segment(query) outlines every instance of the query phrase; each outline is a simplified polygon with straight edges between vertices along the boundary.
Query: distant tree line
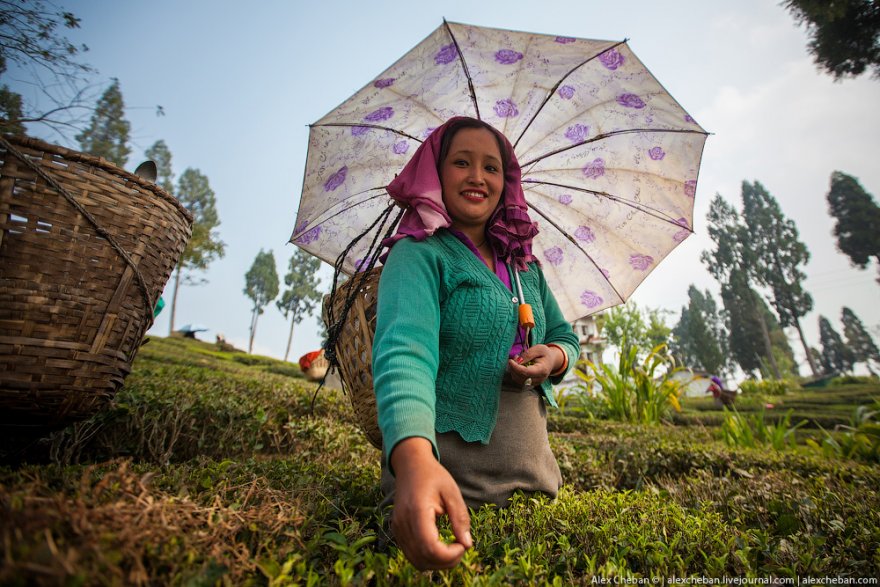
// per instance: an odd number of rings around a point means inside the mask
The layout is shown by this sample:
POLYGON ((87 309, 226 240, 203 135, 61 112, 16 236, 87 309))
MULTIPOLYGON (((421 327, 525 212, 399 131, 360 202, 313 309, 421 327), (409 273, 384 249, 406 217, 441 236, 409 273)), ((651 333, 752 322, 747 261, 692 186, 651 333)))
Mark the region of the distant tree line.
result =
MULTIPOLYGON (((682 308, 678 322, 672 330, 671 347, 676 356, 689 367, 714 373, 728 373, 737 366, 748 375, 777 378, 799 375, 797 365, 783 328, 791 327, 796 330, 812 375, 851 372, 857 363, 863 363, 872 374, 880 361, 880 354, 868 331, 850 308, 842 308, 843 338, 836 332, 827 317, 819 316, 821 351, 808 345, 800 321, 813 307, 812 297, 803 287, 805 275, 800 268, 809 260, 809 253, 792 221, 784 216, 774 197, 758 182, 744 182, 741 190, 742 210, 738 211, 719 194, 712 200, 707 218, 709 235, 715 245, 700 258, 720 285, 721 305, 717 304, 710 291, 700 291, 692 284, 688 290, 689 304, 682 308)), ((880 208, 855 178, 835 170, 827 197, 829 212, 836 222, 834 230, 839 250, 848 256, 854 265, 865 269, 872 258, 880 260, 880 208)))

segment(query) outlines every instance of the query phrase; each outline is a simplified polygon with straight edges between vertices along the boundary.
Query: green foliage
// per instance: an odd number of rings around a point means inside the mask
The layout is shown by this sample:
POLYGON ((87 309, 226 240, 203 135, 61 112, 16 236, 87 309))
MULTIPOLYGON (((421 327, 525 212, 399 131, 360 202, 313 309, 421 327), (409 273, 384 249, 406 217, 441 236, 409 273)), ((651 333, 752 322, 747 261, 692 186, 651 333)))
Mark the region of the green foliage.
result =
POLYGON ((103 158, 120 167, 124 167, 127 161, 130 150, 127 144, 129 139, 130 124, 125 118, 124 103, 120 87, 119 80, 114 78, 111 84, 99 99, 89 125, 79 134, 75 138, 79 143, 82 151, 103 158))
POLYGON ((170 194, 174 195, 174 188, 173 181, 174 177, 172 165, 172 155, 166 143, 162 140, 159 140, 144 152, 147 159, 154 161, 157 167, 157 179, 156 184, 170 194))
POLYGON ((23 111, 22 98, 19 94, 11 91, 5 84, 0 87, 0 133, 21 135, 25 134, 25 128, 21 121, 24 117, 23 111))
POLYGON ((851 417, 849 426, 840 426, 835 428, 836 435, 823 430, 825 437, 820 444, 813 440, 808 440, 809 445, 818 449, 829 455, 875 463, 880 463, 880 400, 876 400, 873 406, 862 405, 855 408, 851 417))
MULTIPOLYGON (((263 356, 248 366, 206 342, 155 337, 139 354, 116 406, 80 426, 78 438, 71 426, 50 439, 57 456, 76 456, 53 463, 0 466, 0 539, 5 544, 0 584, 337 585, 595 585, 594 578, 703 577, 838 576, 843 568, 851 576, 877 576, 880 571, 880 466, 800 447, 783 451, 727 447, 710 428, 698 426, 652 426, 549 414, 550 440, 566 482, 556 500, 517 494, 506 509, 487 507, 471 513, 475 547, 454 570, 419 573, 409 564, 389 536, 387 512, 379 511, 379 454, 354 427, 347 398, 340 392, 324 391, 310 412, 314 384, 266 372, 279 362, 263 356), (182 422, 172 436, 175 417, 182 422)), ((877 384, 811 392, 816 401, 857 401, 878 391, 877 384)), ((441 535, 449 537, 448 524, 442 523, 441 535)))
POLYGON ((674 359, 667 352, 665 345, 656 346, 639 365, 637 346, 625 344, 625 350, 621 352, 616 370, 609 365, 597 365, 589 361, 578 363, 576 373, 584 382, 579 393, 597 397, 603 403, 609 418, 620 421, 647 424, 657 424, 667 417, 672 409, 678 411, 682 383, 670 377, 676 371, 674 359))
MULTIPOLYGON (((744 180, 742 187, 743 217, 748 230, 744 244, 752 251, 755 261, 746 268, 756 282, 769 288, 773 298, 772 302, 782 327, 794 326, 798 331, 809 361, 809 350, 798 321, 813 308, 812 296, 801 287, 806 276, 799 268, 808 262, 810 255, 805 245, 801 242, 795 223, 784 216, 775 198, 757 181, 750 184, 744 180)), ((817 367, 811 363, 812 372, 817 375, 817 367)))
POLYGON ((770 396, 782 396, 789 392, 790 390, 800 388, 796 381, 784 379, 765 379, 761 380, 749 379, 740 383, 739 390, 742 394, 749 395, 756 395, 758 394, 770 396))
POLYGON ((287 288, 282 292, 281 299, 275 302, 277 307, 286 318, 291 317, 291 324, 288 342, 284 357, 287 361, 292 340, 294 326, 302 321, 303 317, 312 312, 317 304, 321 302, 321 294, 318 289, 319 280, 316 275, 321 264, 321 260, 297 248, 290 260, 288 273, 284 276, 284 281, 287 288))
POLYGON ((258 317, 264 312, 263 308, 277 297, 279 289, 279 282, 273 251, 265 252, 261 249, 245 276, 246 285, 243 291, 253 302, 248 353, 252 350, 258 317))
POLYGON ((791 419, 793 410, 788 410, 778 422, 768 423, 764 409, 757 413, 749 414, 741 414, 734 409, 730 412, 724 407, 724 419, 720 431, 722 439, 728 447, 749 448, 755 448, 767 446, 776 450, 782 450, 793 447, 795 443, 795 431, 807 423, 803 420, 791 427, 791 419))
POLYGON ((689 305, 682 308, 679 321, 672 331, 673 339, 670 347, 673 354, 678 357, 683 364, 693 369, 699 369, 715 374, 723 373, 727 370, 728 356, 728 334, 711 293, 707 290, 703 294, 693 284, 688 288, 689 305))
POLYGON ((792 14, 798 23, 806 27, 809 37, 808 47, 818 67, 838 80, 848 77, 856 77, 867 71, 872 71, 873 77, 880 77, 880 8, 875 0, 836 0, 832 3, 825 0, 784 0, 783 4, 792 14))
POLYGON ((864 376, 846 375, 844 376, 836 377, 832 379, 831 384, 836 386, 843 385, 872 384, 877 385, 880 381, 877 376, 864 376))
POLYGON ((849 257, 852 263, 862 268, 866 267, 872 257, 880 261, 880 208, 869 193, 864 189, 856 178, 839 171, 832 172, 830 189, 827 195, 829 213, 836 221, 833 231, 836 238, 838 249, 849 257))
POLYGON ((854 365, 856 357, 852 350, 846 345, 830 323, 825 317, 820 315, 819 320, 820 342, 822 346, 822 366, 825 372, 829 374, 836 373, 851 372, 854 365))
POLYGON ((192 213, 194 219, 192 236, 188 242, 179 262, 178 269, 187 273, 206 270, 215 259, 224 257, 225 246, 215 229, 221 224, 216 208, 216 197, 207 177, 197 169, 187 168, 180 176, 175 194, 183 206, 192 213))
POLYGON ((851 351, 856 362, 861 362, 865 364, 871 372, 872 363, 880 364, 880 351, 874 342, 867 330, 857 316, 848 307, 843 307, 841 317, 844 328, 844 335, 846 338, 847 346, 851 351))
POLYGON ((634 301, 630 301, 625 304, 617 306, 604 314, 604 320, 602 331, 609 343, 621 349, 632 347, 649 349, 662 344, 667 344, 672 330, 665 324, 663 314, 665 310, 648 308, 642 309, 634 301))

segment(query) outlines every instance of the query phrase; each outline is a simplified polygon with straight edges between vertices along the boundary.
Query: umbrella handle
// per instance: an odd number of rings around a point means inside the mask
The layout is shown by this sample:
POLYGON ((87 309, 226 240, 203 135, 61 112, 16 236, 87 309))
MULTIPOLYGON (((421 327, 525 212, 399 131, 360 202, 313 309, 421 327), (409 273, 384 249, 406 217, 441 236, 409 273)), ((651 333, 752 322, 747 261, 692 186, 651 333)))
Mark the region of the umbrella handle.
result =
POLYGON ((532 308, 530 304, 520 304, 518 308, 519 324, 522 327, 530 329, 535 327, 535 323, 532 308))

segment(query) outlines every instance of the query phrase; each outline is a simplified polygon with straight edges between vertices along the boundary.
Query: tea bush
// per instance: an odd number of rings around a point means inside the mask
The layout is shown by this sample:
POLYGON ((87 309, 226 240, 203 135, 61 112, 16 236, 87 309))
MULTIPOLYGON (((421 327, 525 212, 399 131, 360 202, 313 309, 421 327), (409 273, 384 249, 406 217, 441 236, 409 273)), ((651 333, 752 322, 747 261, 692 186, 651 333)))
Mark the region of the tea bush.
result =
POLYGON ((775 577, 818 576, 876 577, 880 572, 880 465, 798 445, 783 451, 725 446, 715 427, 632 424, 585 417, 575 408, 550 417, 551 442, 566 483, 556 500, 519 494, 505 510, 487 507, 471 514, 475 547, 454 570, 420 573, 408 563, 387 534, 387 514, 379 509, 379 454, 354 426, 345 396, 335 391, 322 392, 311 411, 314 384, 266 371, 267 364, 248 365, 206 352, 197 342, 155 339, 143 350, 113 408, 50 439, 28 464, 0 466, 0 538, 4 545, 1 585, 61 584, 142 585, 594 585, 594 577, 775 577), (49 446, 57 462, 39 464, 50 456, 49 446))

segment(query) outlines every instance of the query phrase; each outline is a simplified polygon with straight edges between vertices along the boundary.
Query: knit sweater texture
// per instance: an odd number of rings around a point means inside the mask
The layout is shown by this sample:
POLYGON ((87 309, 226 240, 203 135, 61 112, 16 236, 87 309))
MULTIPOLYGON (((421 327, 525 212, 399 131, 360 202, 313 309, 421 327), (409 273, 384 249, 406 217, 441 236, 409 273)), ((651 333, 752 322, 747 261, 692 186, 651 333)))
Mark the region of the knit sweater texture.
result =
MULTIPOLYGON (((437 455, 435 432, 455 431, 466 441, 487 444, 495 426, 501 385, 516 332, 519 300, 488 267, 449 231, 443 229, 423 240, 403 239, 393 247, 384 265, 379 286, 377 323, 373 346, 373 376, 380 426, 387 458, 399 440, 415 436, 430 439, 437 455)), ((531 344, 556 343, 566 350, 571 368, 579 355, 578 341, 547 285, 540 267, 533 263, 520 277, 525 299, 532 307, 536 325, 531 334, 531 344)), ((547 402, 556 407, 550 383, 557 383, 564 377, 563 373, 542 383, 541 390, 547 402)))

